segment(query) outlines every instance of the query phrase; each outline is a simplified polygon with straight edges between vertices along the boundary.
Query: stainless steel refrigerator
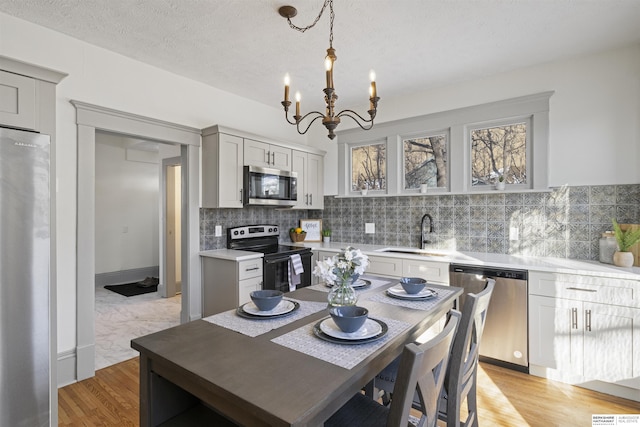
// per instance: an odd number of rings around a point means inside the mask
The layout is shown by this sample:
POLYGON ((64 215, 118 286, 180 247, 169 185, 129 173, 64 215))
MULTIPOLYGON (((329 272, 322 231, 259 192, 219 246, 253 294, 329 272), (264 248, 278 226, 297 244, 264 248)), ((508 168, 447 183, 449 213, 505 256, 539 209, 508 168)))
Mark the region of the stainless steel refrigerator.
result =
POLYGON ((0 427, 31 426, 49 426, 50 396, 49 266, 50 260, 50 189, 49 185, 50 145, 50 136, 4 128, 0 128, 0 427))

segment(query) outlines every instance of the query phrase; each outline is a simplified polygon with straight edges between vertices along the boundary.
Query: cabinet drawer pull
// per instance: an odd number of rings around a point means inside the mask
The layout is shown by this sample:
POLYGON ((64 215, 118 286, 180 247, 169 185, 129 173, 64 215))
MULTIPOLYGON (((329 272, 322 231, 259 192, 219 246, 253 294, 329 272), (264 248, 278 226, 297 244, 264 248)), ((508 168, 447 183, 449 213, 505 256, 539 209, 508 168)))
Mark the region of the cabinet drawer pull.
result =
POLYGON ((259 270, 259 267, 255 267, 251 268, 246 268, 245 271, 252 271, 259 270))
POLYGON ((582 288, 576 287, 568 287, 567 290, 572 290, 588 292, 593 292, 593 293, 597 292, 597 290, 591 289, 582 288))
POLYGON ((578 329, 577 320, 577 308, 573 308, 571 309, 572 323, 572 329, 578 329))
POLYGON ((585 315, 586 330, 589 331, 591 331, 591 310, 586 310, 585 315))

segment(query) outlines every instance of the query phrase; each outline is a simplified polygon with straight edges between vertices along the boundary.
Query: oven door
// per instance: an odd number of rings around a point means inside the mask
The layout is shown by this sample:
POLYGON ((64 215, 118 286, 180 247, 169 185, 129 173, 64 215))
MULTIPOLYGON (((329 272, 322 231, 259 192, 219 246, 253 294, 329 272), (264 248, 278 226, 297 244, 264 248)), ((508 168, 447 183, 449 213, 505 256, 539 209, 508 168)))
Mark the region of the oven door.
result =
MULTIPOLYGON (((286 255, 269 257, 264 258, 263 275, 263 289, 278 290, 287 293, 289 290, 288 269, 290 256, 286 255)), ((300 254, 304 271, 301 275, 300 283, 297 287, 299 288, 311 285, 311 277, 312 269, 311 264, 312 252, 308 251, 300 254)))

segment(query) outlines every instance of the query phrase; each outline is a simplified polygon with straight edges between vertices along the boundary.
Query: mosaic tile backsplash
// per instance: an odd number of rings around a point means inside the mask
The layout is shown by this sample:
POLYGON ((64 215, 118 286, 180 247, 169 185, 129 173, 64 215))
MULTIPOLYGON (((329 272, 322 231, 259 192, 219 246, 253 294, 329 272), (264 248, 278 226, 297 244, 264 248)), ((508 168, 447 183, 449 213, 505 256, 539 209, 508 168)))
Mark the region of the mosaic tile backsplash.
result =
POLYGON ((554 257, 589 260, 597 260, 599 252, 598 241, 602 232, 612 229, 611 219, 616 218, 619 223, 640 223, 640 183, 635 185, 558 187, 545 192, 468 194, 464 195, 420 195, 410 196, 337 198, 326 195, 324 211, 297 211, 258 207, 239 209, 201 209, 201 250, 226 248, 226 228, 253 223, 273 223, 281 226, 281 240, 288 241, 288 229, 298 223, 299 219, 322 218, 324 228, 332 229, 332 241, 397 246, 420 247, 420 220, 428 212, 434 219, 434 232, 426 237, 432 242, 427 247, 437 249, 554 257), (364 223, 375 223, 375 234, 364 234, 364 223), (225 229, 222 237, 213 237, 215 224, 221 224, 225 229), (518 240, 509 240, 511 228, 517 229, 518 240))

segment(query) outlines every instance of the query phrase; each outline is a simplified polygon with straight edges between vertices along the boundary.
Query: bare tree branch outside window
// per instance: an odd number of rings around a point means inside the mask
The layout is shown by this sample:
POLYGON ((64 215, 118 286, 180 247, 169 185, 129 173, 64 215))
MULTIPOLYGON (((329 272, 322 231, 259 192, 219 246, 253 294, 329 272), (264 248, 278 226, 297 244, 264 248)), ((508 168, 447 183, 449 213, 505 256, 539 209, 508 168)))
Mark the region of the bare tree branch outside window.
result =
POLYGON ((356 191, 364 189, 379 190, 386 190, 386 144, 374 144, 352 148, 352 176, 351 185, 352 191, 356 191))
POLYGON ((515 124, 472 130, 470 134, 471 140, 472 174, 472 185, 476 186, 493 184, 500 175, 504 176, 506 184, 526 184, 526 144, 527 128, 526 123, 515 123, 515 124))
POLYGON ((447 164, 446 160, 447 146, 447 140, 446 135, 435 135, 433 136, 406 139, 403 141, 404 161, 405 189, 415 189, 419 188, 421 184, 426 184, 430 187, 447 187, 447 164))

